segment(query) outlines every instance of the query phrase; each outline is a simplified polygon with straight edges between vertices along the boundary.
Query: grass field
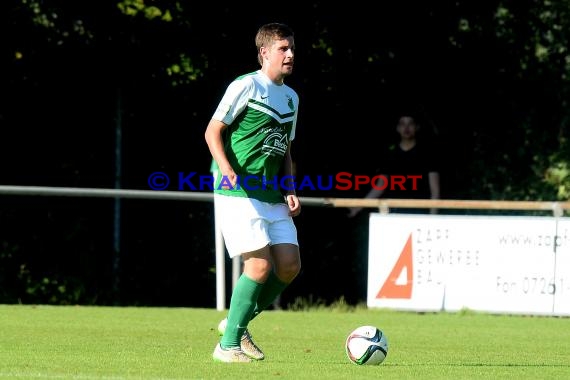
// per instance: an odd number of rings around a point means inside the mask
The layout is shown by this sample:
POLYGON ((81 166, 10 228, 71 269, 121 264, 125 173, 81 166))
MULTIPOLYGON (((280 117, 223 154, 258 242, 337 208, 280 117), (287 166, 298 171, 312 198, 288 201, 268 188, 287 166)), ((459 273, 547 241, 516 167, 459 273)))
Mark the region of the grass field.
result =
POLYGON ((267 311, 251 323, 250 329, 256 341, 266 352, 266 360, 254 363, 228 364, 213 362, 211 355, 218 338, 216 326, 226 313, 210 309, 172 308, 117 308, 109 307, 0 305, 0 379, 286 379, 368 379, 570 379, 570 318, 510 316, 481 314, 469 312, 424 314, 389 310, 343 310, 321 308, 307 311, 267 311), (367 324, 379 326, 388 337, 390 346, 386 361, 378 366, 358 366, 348 361, 344 351, 344 339, 353 328, 367 324))

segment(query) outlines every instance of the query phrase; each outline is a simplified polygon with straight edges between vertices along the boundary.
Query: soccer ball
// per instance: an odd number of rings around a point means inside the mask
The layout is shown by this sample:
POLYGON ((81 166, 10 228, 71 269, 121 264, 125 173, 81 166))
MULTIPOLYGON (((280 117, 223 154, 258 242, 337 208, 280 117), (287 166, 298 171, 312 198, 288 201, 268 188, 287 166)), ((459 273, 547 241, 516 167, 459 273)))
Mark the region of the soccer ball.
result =
POLYGON ((374 326, 360 326, 351 332, 348 336, 345 345, 346 353, 350 361, 358 365, 380 365, 385 359, 388 352, 388 343, 386 335, 378 328, 374 326))

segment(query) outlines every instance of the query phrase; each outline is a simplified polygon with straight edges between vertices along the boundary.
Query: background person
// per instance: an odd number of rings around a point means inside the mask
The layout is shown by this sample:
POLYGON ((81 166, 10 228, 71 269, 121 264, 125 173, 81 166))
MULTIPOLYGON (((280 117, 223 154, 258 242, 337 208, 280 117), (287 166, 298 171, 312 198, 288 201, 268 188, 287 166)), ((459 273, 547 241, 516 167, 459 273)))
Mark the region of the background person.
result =
MULTIPOLYGON (((383 189, 384 184, 380 177, 376 183, 376 188, 372 187, 365 196, 365 198, 374 199, 382 197, 386 198, 407 199, 440 199, 440 163, 437 149, 419 138, 420 125, 417 117, 414 113, 407 111, 400 114, 396 122, 396 129, 399 139, 397 143, 389 147, 388 151, 380 157, 379 167, 376 174, 382 174, 389 180, 391 175, 405 176, 412 175, 420 175, 422 179, 416 179, 417 189, 412 190, 412 181, 408 179, 404 183, 405 191, 396 186, 394 190, 390 190, 391 182, 383 189)), ((350 236, 350 252, 354 255, 352 269, 354 275, 357 298, 365 301, 367 297, 367 287, 369 228, 368 213, 363 213, 361 207, 349 208, 348 217, 354 220, 348 228, 350 236)), ((392 208, 389 212, 408 213, 437 213, 437 209, 392 208)), ((377 209, 369 208, 368 210, 377 212, 377 209)))
MULTIPOLYGON (((381 158, 379 173, 388 179, 393 175, 402 176, 422 176, 416 180, 417 188, 413 188, 413 183, 411 179, 406 179, 404 189, 397 186, 391 187, 391 183, 385 184, 383 178, 377 178, 376 187, 372 187, 365 197, 371 199, 379 198, 414 199, 440 199, 441 190, 440 185, 440 164, 437 151, 419 141, 418 136, 420 129, 418 117, 411 113, 403 113, 399 118, 396 126, 396 130, 400 138, 398 144, 391 146, 387 153, 381 158)), ((424 213, 426 209, 414 209, 400 208, 394 211, 405 213, 424 213)), ((349 209, 348 217, 355 217, 363 208, 356 207, 349 209)), ((438 213, 434 207, 429 210, 432 214, 438 213)))

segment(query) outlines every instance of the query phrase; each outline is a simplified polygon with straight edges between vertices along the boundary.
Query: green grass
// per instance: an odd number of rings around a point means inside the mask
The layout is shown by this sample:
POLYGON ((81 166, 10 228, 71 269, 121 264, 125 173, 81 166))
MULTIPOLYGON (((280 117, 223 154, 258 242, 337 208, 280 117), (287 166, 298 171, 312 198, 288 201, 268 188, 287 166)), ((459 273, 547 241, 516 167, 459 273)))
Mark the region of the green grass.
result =
POLYGON ((431 313, 423 314, 382 310, 319 308, 307 311, 267 311, 251 323, 250 329, 256 341, 266 352, 266 360, 254 363, 228 364, 213 362, 211 355, 218 338, 216 326, 225 313, 210 309, 170 308, 134 308, 0 305, 0 378, 27 379, 325 379, 364 379, 368 378, 409 379, 570 379, 570 318, 509 316, 472 313, 431 313), (351 330, 367 323, 382 328, 389 340, 390 348, 385 362, 378 366, 358 366, 349 362, 344 351, 344 341, 351 330))

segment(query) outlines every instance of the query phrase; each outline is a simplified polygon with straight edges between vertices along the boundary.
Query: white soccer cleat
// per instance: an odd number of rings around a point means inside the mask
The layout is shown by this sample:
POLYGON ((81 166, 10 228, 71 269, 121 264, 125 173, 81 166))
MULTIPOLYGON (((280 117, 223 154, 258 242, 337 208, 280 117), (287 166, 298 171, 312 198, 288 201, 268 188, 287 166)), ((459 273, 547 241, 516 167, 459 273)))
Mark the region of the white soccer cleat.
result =
MULTIPOLYGON (((260 348, 254 343, 251 335, 247 329, 243 333, 241 340, 241 350, 249 357, 256 360, 264 360, 264 354, 260 348)), ((224 318, 218 325, 218 331, 220 336, 224 334, 227 324, 227 318, 224 318)))
POLYGON ((223 349, 218 343, 213 353, 213 360, 226 363, 243 363, 252 362, 253 360, 249 357, 239 348, 227 349, 223 349))

